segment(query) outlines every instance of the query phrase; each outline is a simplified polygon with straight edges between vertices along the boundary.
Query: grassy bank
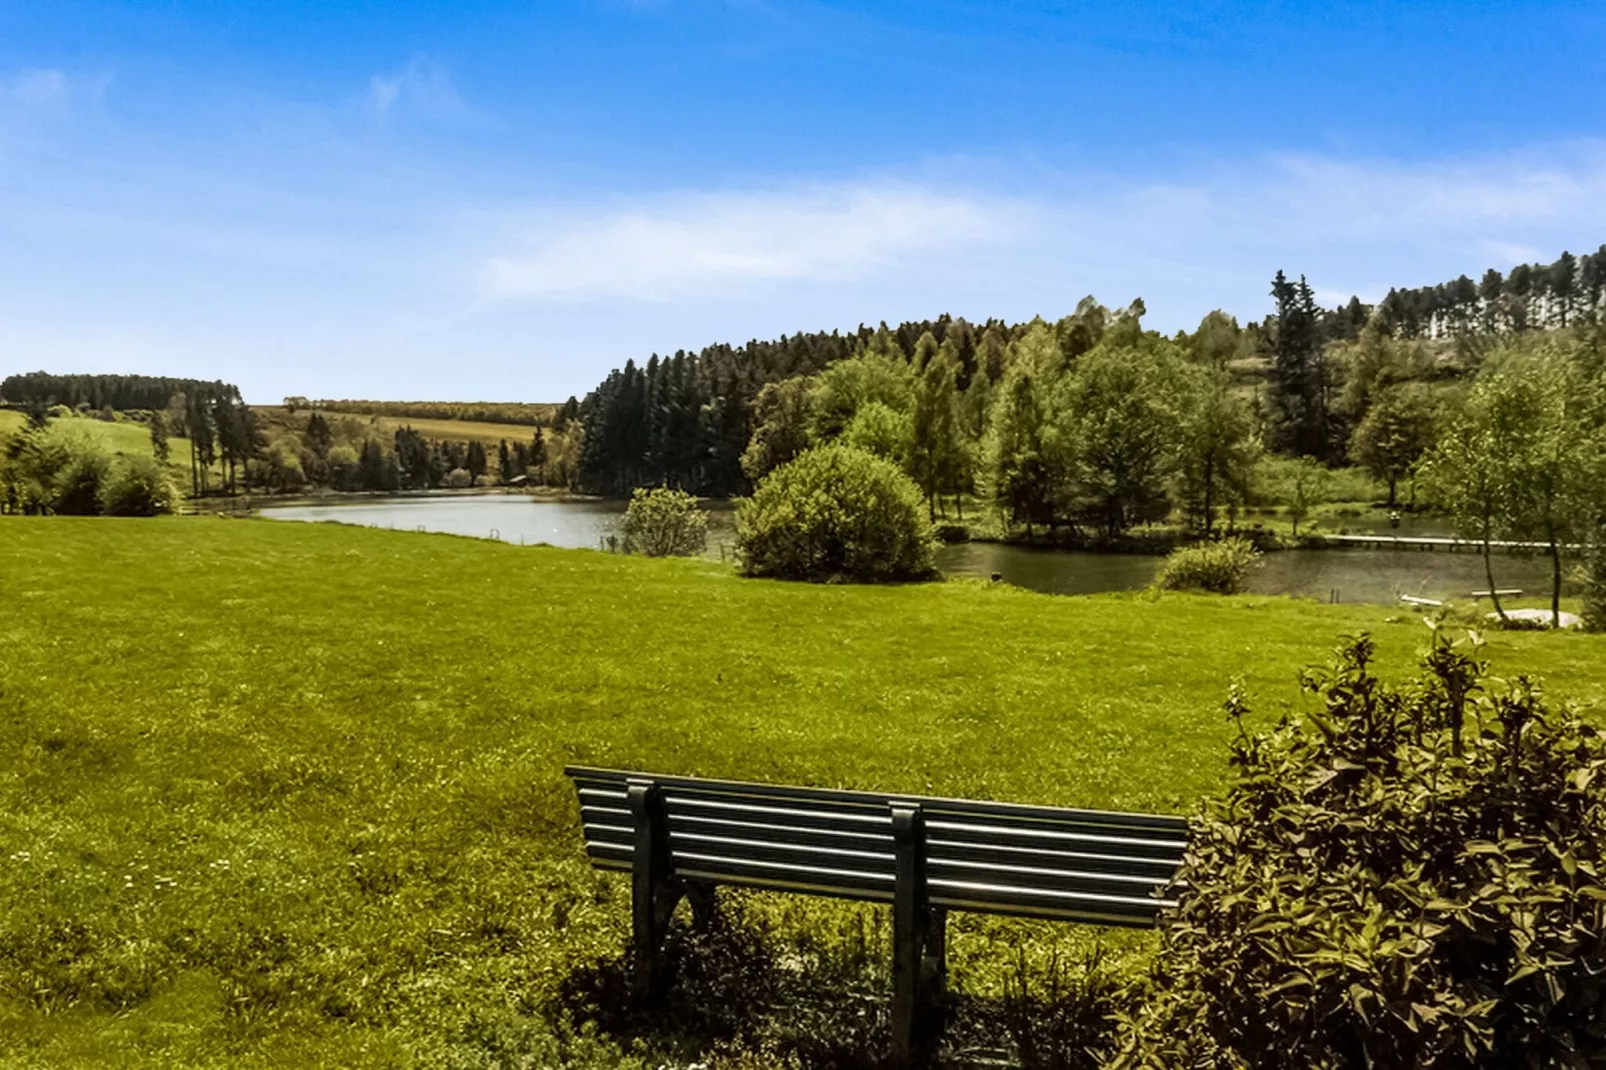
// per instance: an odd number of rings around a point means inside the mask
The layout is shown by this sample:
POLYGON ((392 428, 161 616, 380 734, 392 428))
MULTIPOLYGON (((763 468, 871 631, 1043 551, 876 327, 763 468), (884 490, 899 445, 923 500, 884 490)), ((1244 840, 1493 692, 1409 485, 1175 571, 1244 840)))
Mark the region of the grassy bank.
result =
MULTIPOLYGON (((1373 629, 1387 667, 1403 672, 1425 635, 1417 619, 1389 608, 1201 596, 1059 598, 961 583, 892 588, 802 586, 742 580, 714 562, 662 561, 355 528, 196 517, 149 521, 0 518, 0 1056, 11 1064, 452 1065, 648 1065, 704 1057, 699 1050, 636 1049, 621 1031, 590 1024, 628 930, 628 887, 587 869, 562 765, 572 761, 684 773, 1133 809, 1183 810, 1221 781, 1225 723, 1216 708, 1231 677, 1241 674, 1264 722, 1300 704, 1295 676, 1350 630, 1373 629)), ((746 914, 778 960, 807 962, 833 999, 810 1028, 822 1036, 878 1029, 886 920, 874 909, 755 895, 746 914)), ((1101 938, 1095 931, 964 918, 955 922, 955 985, 981 999, 1000 995, 1019 958, 1034 977, 1101 938)), ((1606 703, 1606 638, 1505 632, 1490 638, 1495 668, 1543 674, 1553 697, 1606 703)))

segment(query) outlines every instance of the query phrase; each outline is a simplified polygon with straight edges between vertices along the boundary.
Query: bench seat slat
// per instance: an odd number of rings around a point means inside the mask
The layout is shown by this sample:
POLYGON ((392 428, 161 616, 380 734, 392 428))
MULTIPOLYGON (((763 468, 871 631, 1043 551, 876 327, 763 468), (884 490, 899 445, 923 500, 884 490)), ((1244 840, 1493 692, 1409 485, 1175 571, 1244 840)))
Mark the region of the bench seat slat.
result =
POLYGON ((863 870, 890 877, 893 872, 894 856, 890 849, 881 852, 751 840, 695 834, 670 834, 671 865, 676 865, 681 858, 708 852, 757 861, 770 861, 827 868, 840 866, 863 870))
POLYGON ((1107 893, 1019 887, 979 881, 931 878, 928 883, 933 902, 948 900, 986 901, 1001 907, 1036 905, 1046 909, 1081 910, 1087 912, 1139 917, 1154 917, 1169 901, 1146 895, 1116 895, 1107 893))
POLYGON ((894 884, 892 872, 880 873, 864 870, 759 860, 704 852, 682 852, 673 857, 672 868, 677 877, 726 881, 738 878, 764 881, 773 886, 799 886, 845 894, 856 892, 876 892, 890 898, 894 884))
POLYGON ((1177 869, 1180 854, 1163 857, 1123 856, 1087 851, 1012 845, 981 844, 947 841, 929 841, 928 858, 933 861, 965 861, 998 862, 1002 864, 1061 866, 1072 869, 1090 868, 1100 872, 1144 877, 1159 881, 1167 880, 1177 869))
POLYGON ((839 810, 828 811, 719 801, 697 798, 686 798, 666 793, 665 804, 671 821, 681 816, 707 816, 810 828, 862 831, 886 830, 886 835, 891 836, 890 814, 864 812, 856 813, 839 810))
POLYGON ((891 829, 884 832, 803 827, 737 818, 695 816, 682 814, 670 817, 669 828, 672 837, 683 832, 754 839, 759 838, 777 842, 868 850, 892 850, 891 829))
POLYGON ((1181 857, 1186 843, 1180 838, 1175 840, 1102 834, 1092 835, 1081 832, 1016 827, 1012 828, 993 827, 942 820, 934 817, 927 821, 930 842, 934 845, 946 842, 953 842, 1009 846, 1060 847, 1130 857, 1181 857))
POLYGON ((883 809, 893 800, 917 803, 930 814, 949 812, 1009 818, 1014 821, 1036 819, 1054 823, 1078 822, 1094 825, 1184 833, 1187 820, 1176 816, 1050 807, 894 793, 879 793, 834 789, 821 789, 731 781, 666 776, 572 765, 564 770, 570 778, 587 786, 625 785, 631 778, 654 781, 670 794, 707 795, 735 793, 759 798, 788 799, 806 803, 823 802, 883 809))
POLYGON ((1146 897, 1165 882, 1151 878, 1068 868, 1028 867, 991 863, 932 859, 927 863, 931 879, 947 878, 990 884, 1046 889, 1105 891, 1111 894, 1146 897))

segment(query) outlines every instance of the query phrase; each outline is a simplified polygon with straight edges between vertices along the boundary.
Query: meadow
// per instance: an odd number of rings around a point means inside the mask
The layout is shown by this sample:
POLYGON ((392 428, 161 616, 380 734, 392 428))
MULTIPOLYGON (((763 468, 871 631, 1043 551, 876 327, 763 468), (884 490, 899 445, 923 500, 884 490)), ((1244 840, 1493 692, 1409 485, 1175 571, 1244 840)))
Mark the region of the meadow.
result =
MULTIPOLYGON (((384 436, 393 436, 397 428, 410 427, 426 438, 462 442, 478 441, 487 446, 496 447, 503 441, 510 443, 517 441, 529 442, 536 432, 535 426, 484 421, 438 418, 418 418, 345 411, 337 409, 320 409, 325 418, 350 417, 372 425, 384 436)), ((302 412, 290 416, 282 409, 269 406, 254 406, 265 427, 282 426, 300 429, 305 427, 308 413, 302 412)))
MULTIPOLYGON (((1180 813, 1223 782, 1227 725, 1218 704, 1239 677, 1263 726, 1302 705, 1297 676, 1351 632, 1372 631, 1387 675, 1405 674, 1427 638, 1420 618, 1386 607, 1195 595, 1054 597, 967 581, 880 588, 745 581, 717 562, 647 559, 411 533, 208 517, 133 520, 0 517, 0 1061, 6 1065, 763 1066, 762 1043, 840 1037, 839 1053, 876 1034, 884 1010, 886 918, 875 908, 758 894, 731 901, 748 954, 818 983, 822 999, 805 1023, 763 998, 763 978, 708 979, 726 1006, 697 1010, 718 1027, 677 1039, 623 1027, 607 1011, 629 923, 628 882, 587 867, 564 763, 576 762, 674 773, 1180 813)), ((956 916, 951 952, 954 985, 981 1006, 1100 962, 1141 959, 1146 936, 956 916)), ((1542 676, 1552 700, 1606 706, 1606 637, 1508 632, 1488 636, 1495 671, 1542 676)))

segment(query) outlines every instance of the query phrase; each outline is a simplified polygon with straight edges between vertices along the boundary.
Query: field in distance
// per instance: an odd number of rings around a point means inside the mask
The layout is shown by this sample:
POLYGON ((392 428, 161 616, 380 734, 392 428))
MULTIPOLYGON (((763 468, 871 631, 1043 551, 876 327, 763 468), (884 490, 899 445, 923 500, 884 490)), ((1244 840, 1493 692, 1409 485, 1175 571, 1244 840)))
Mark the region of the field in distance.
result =
MULTIPOLYGON (((444 418, 422 418, 386 415, 322 408, 318 410, 328 421, 340 417, 348 417, 376 427, 383 435, 390 436, 401 427, 411 427, 426 439, 477 441, 493 447, 504 440, 530 442, 538 428, 532 425, 444 418)), ((304 430, 312 410, 299 410, 292 414, 280 406, 252 406, 265 427, 278 426, 304 430)))
MULTIPOLYGON (((1353 631, 1372 630, 1385 675, 1407 672, 1427 636, 1419 617, 1393 609, 1273 598, 1125 595, 1062 598, 971 582, 860 588, 744 580, 716 562, 640 558, 338 526, 192 518, 141 520, 1 517, 0 530, 0 850, 0 1061, 27 1065, 561 1065, 620 1068, 688 1062, 628 1052, 629 1041, 573 1032, 559 1007, 584 996, 586 969, 618 958, 630 931, 628 879, 592 873, 582 853, 566 762, 841 787, 1181 813, 1224 780, 1228 725, 1218 706, 1239 675, 1262 728, 1301 704, 1297 675, 1353 631)), ((851 1031, 885 980, 886 912, 877 907, 754 895, 744 914, 780 958, 805 957, 831 990, 818 1029, 851 1031)), ((958 914, 951 925, 952 978, 960 993, 994 995, 1022 968, 1040 983, 1051 962, 1077 963, 1094 944, 1141 957, 1147 937, 958 914)), ((1496 673, 1537 673, 1554 701, 1606 701, 1606 636, 1492 633, 1486 652, 1496 673)))

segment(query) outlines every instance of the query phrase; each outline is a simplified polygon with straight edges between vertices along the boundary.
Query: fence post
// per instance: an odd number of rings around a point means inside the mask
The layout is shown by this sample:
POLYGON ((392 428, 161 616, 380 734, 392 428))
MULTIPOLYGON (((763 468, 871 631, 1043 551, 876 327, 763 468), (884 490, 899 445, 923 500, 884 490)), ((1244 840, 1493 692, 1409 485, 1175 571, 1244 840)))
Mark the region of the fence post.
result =
POLYGON ((634 854, 632 876, 632 915, 634 959, 631 978, 632 997, 638 1007, 649 1008, 661 1002, 669 979, 664 958, 664 942, 669 920, 680 897, 670 873, 667 814, 661 786, 650 780, 631 780, 627 786, 627 798, 634 825, 634 854))
POLYGON ((895 878, 893 912, 893 1055, 895 1064, 914 1068, 930 1063, 940 1025, 938 998, 944 984, 945 958, 945 912, 931 909, 927 884, 927 850, 923 812, 918 804, 894 802, 891 806, 895 859, 895 878))

